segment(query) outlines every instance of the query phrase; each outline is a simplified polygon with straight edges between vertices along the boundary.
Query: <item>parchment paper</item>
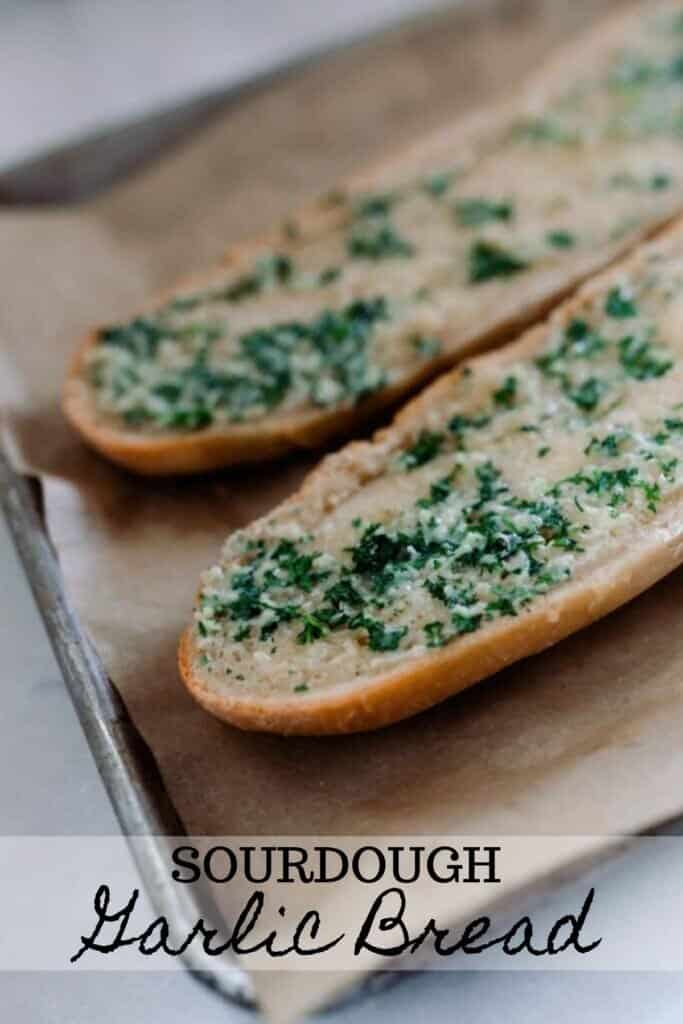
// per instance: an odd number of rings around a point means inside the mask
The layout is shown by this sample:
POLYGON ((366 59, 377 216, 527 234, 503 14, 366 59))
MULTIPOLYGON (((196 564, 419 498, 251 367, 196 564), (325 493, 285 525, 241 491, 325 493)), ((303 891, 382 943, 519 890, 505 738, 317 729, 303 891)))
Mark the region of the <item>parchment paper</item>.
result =
MULTIPOLYGON (((220 473, 203 479, 148 482, 117 471, 86 450, 60 417, 56 401, 68 354, 89 325, 126 316, 152 290, 219 258, 227 243, 268 226, 312 193, 325 191, 346 173, 494 94, 538 62, 539 55, 615 3, 513 1, 473 5, 337 56, 240 101, 183 147, 99 200, 75 209, 4 210, 1 215, 0 393, 11 450, 19 467, 42 477, 47 519, 72 600, 138 727, 155 755, 168 790, 190 834, 551 834, 630 833, 680 811, 683 805, 683 573, 676 574, 591 629, 406 723, 373 734, 323 739, 289 739, 240 733, 213 720, 193 703, 179 683, 175 662, 177 637, 188 616, 199 572, 212 562, 226 534, 271 507, 294 488, 313 461, 300 458, 276 466, 220 473)), ((295 983, 284 974, 257 980, 267 1010, 286 1004, 291 1013, 328 994, 340 979, 306 973, 295 983)))

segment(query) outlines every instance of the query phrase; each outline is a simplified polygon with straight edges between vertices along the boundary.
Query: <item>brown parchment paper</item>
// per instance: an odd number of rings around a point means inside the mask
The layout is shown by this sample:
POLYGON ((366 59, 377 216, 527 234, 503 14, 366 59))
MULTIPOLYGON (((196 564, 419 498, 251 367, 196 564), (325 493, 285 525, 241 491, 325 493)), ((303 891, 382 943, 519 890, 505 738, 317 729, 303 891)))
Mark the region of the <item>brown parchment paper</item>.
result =
MULTIPOLYGON (((48 526, 59 556, 68 591, 133 719, 148 743, 187 831, 197 835, 566 834, 631 833, 681 811, 683 804, 683 572, 675 573, 648 593, 585 632, 410 721, 373 734, 323 739, 289 739, 240 733, 210 718, 189 699, 179 681, 175 663, 177 637, 189 613, 199 572, 213 560, 226 534, 268 509, 297 486, 312 459, 191 479, 149 482, 118 472, 85 449, 61 418, 56 399, 69 353, 89 325, 127 315, 149 292, 219 258, 227 243, 267 227, 311 194, 331 187, 339 178, 488 98, 537 64, 540 54, 617 3, 503 0, 469 5, 342 54, 241 99, 191 141, 96 201, 70 209, 0 211, 0 391, 6 436, 16 465, 42 479, 48 526)), ((265 1008, 274 1016, 294 1016, 348 979, 326 974, 273 975, 254 979, 265 1008)))

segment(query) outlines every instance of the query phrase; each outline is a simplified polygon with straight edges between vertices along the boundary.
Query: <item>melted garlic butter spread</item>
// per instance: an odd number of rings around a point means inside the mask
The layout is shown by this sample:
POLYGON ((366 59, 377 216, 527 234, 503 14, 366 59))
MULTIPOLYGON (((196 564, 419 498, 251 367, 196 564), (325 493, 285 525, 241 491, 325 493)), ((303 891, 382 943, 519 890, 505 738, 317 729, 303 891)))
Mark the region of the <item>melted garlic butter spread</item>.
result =
POLYGON ((228 540, 221 562, 204 574, 194 624, 204 674, 234 691, 295 692, 317 690, 406 663, 502 617, 522 615, 540 597, 626 551, 642 529, 666 532, 657 516, 680 493, 683 476, 683 231, 644 251, 584 298, 579 307, 553 318, 531 354, 522 358, 513 351, 470 364, 426 405, 422 423, 367 448, 364 463, 370 478, 323 516, 311 500, 290 505, 228 540))
POLYGON ((563 84, 537 111, 529 101, 478 161, 435 167, 423 176, 364 197, 331 196, 335 226, 314 237, 284 237, 281 250, 262 253, 250 267, 217 276, 203 292, 183 293, 150 314, 101 330, 85 368, 100 418, 141 432, 196 431, 214 424, 252 421, 307 409, 348 406, 410 376, 445 350, 453 351, 557 288, 597 253, 607 258, 617 245, 680 209, 683 199, 683 6, 656 7, 625 23, 623 40, 580 78, 563 84))

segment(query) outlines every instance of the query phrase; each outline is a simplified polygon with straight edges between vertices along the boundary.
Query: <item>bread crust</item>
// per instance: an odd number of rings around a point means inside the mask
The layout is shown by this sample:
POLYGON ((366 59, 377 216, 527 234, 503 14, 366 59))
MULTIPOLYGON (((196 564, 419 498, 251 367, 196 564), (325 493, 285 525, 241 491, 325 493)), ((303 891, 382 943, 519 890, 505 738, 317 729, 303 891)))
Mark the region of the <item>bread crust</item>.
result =
MULTIPOLYGON (((85 373, 86 356, 97 340, 99 330, 94 330, 83 340, 71 363, 63 389, 62 408, 67 419, 87 443, 116 464, 139 474, 154 476, 200 473, 236 464, 269 460, 297 450, 319 449, 361 427, 380 412, 395 406, 418 388, 465 357, 498 346, 541 317, 589 277, 665 226, 665 221, 633 232, 597 253, 588 253, 529 288, 525 303, 513 314, 484 325, 474 323, 466 337, 445 331, 441 356, 416 366, 413 373, 354 406, 271 414, 254 423, 214 425, 192 433, 145 433, 116 426, 99 415, 85 373)), ((582 63, 609 50, 635 12, 632 8, 608 18, 578 41, 563 47, 510 98, 461 119, 457 124, 432 133, 397 156, 382 162, 343 183, 344 190, 352 194, 375 188, 398 170, 424 164, 424 155, 458 147, 482 155, 513 114, 536 106, 574 67, 579 47, 582 63)), ((313 238, 344 220, 345 212, 328 208, 324 199, 306 205, 294 218, 302 237, 313 238)), ((282 234, 277 230, 229 248, 221 266, 245 267, 255 256, 283 243, 282 234)), ((151 309, 186 287, 203 288, 220 272, 215 269, 208 273, 187 278, 148 303, 151 309)))
MULTIPOLYGON (((541 598, 514 618, 500 618, 446 646, 430 652, 403 667, 336 686, 320 694, 300 694, 266 698, 216 693, 209 689, 195 668, 200 662, 192 626, 181 637, 178 657, 181 676, 191 695, 211 714, 241 729, 290 734, 330 734, 372 730, 407 718, 457 693, 522 658, 540 652, 633 599, 683 563, 683 495, 672 499, 621 548, 618 554, 541 598)), ((279 507, 306 503, 321 514, 331 496, 344 501, 371 476, 369 455, 377 449, 386 454, 422 427, 428 411, 448 400, 448 393, 463 369, 457 368, 445 374, 399 411, 391 425, 376 433, 371 442, 354 442, 324 459, 305 479, 300 489, 279 507)), ((587 298, 605 288, 615 271, 607 271, 589 282, 546 321, 528 330, 517 342, 474 360, 474 364, 496 367, 516 359, 532 356, 547 335, 549 324, 571 318, 587 298)), ((668 234, 683 234, 683 217, 668 234)))

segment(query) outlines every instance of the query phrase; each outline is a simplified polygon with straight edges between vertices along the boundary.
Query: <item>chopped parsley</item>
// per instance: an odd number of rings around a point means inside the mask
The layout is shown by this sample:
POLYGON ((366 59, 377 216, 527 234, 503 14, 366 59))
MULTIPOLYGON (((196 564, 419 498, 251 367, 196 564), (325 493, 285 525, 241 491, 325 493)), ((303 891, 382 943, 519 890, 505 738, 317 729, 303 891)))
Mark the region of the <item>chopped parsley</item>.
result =
POLYGON ((442 503, 447 500, 452 491, 453 473, 431 484, 429 495, 418 500, 417 505, 421 508, 431 508, 442 503))
POLYGON ((536 365, 545 373, 552 376, 561 375, 563 368, 568 361, 590 359, 605 350, 606 343, 597 331, 591 328, 585 320, 574 318, 569 324, 564 332, 560 344, 552 350, 536 359, 536 365))
POLYGON ((589 443, 584 450, 584 455, 597 454, 613 458, 621 454, 622 446, 625 442, 629 440, 629 435, 625 432, 608 434, 603 438, 592 437, 589 443))
POLYGON ((618 343, 620 363, 627 375, 641 381, 653 378, 658 378, 666 374, 673 367, 673 360, 667 355, 662 354, 645 338, 634 335, 625 337, 618 343))
POLYGON ((367 218, 382 217, 389 214, 395 202, 397 197, 390 193, 378 193, 364 196, 357 200, 354 206, 354 213, 357 218, 367 218))
POLYGON ((427 647, 439 647, 444 646, 447 640, 444 634, 444 623, 440 621, 434 621, 424 625, 424 631, 427 647))
POLYGON ((414 255, 415 250, 412 244, 400 236, 388 222, 377 223, 371 221, 366 224, 359 225, 354 228, 348 241, 347 248, 350 256, 357 259, 363 259, 376 261, 391 258, 407 258, 414 255))
POLYGON ((469 282, 474 283, 481 283, 497 277, 508 277, 528 269, 529 265, 528 261, 495 243, 481 239, 474 242, 470 248, 468 260, 469 270, 469 282))
MULTIPOLYGON (((631 466, 611 470, 595 468, 580 472, 568 478, 565 482, 583 486, 588 494, 605 497, 609 506, 615 510, 627 502, 630 490, 637 489, 644 493, 649 511, 655 512, 661 496, 659 484, 649 482, 641 477, 637 467, 631 466)), ((562 483, 557 489, 561 489, 562 483)))
POLYGON ((355 220, 347 242, 347 252, 352 258, 376 261, 393 258, 407 258, 413 256, 415 249, 411 243, 399 235, 390 222, 389 215, 397 197, 391 194, 378 194, 372 196, 368 196, 359 201, 354 208, 355 220))
POLYGON ((638 310, 635 302, 632 296, 622 288, 617 286, 610 290, 607 297, 605 307, 605 311, 609 316, 620 319, 634 317, 638 315, 638 310))
POLYGON ((422 186, 425 191, 434 198, 440 199, 447 193, 451 186, 458 176, 459 171, 443 171, 434 173, 422 179, 422 186))
POLYGON ((365 629, 368 636, 370 650, 381 652, 395 651, 408 631, 407 627, 389 628, 381 622, 364 616, 358 621, 357 625, 365 629))
POLYGON ((612 175, 608 183, 611 188, 618 188, 655 191, 662 191, 671 187, 673 183, 673 178, 668 172, 660 171, 652 173, 649 177, 641 178, 627 171, 623 171, 612 175))
POLYGON ((318 276, 318 283, 322 286, 328 285, 339 279, 342 272, 340 267, 330 266, 323 269, 318 276))
POLYGON ((657 172, 650 177, 649 186, 653 191, 659 191, 667 189, 672 186, 672 178, 670 174, 666 172, 657 172))
POLYGON ((454 210, 457 223, 464 227, 474 227, 493 221, 509 222, 513 216, 514 210, 512 202, 508 200, 491 200, 479 197, 459 199, 455 204, 454 210))
MULTIPOLYGON (((139 317, 126 324, 107 327, 101 330, 98 338, 99 344, 108 347, 123 349, 139 360, 152 359, 157 355, 160 343, 168 334, 161 321, 146 317, 139 317)), ((205 327, 205 344, 214 338, 214 329, 205 327)), ((173 332, 172 337, 177 337, 179 333, 173 332)))
POLYGON ((562 229, 555 229, 547 232, 545 238, 548 245, 558 249, 568 249, 573 247, 576 243, 575 235, 570 231, 562 229))
POLYGON ((404 467, 409 470, 415 469, 429 462, 439 454, 445 439, 443 433, 423 430, 413 445, 402 455, 401 460, 404 467))
POLYGON ((394 568, 408 557, 406 549, 400 538, 390 536, 377 524, 371 524, 366 528, 357 544, 351 550, 353 572, 368 578, 373 589, 381 591, 393 575, 394 568))
POLYGON ((448 426, 449 431, 455 436, 458 447, 464 447, 464 440, 466 432, 473 429, 476 430, 486 427, 491 421, 491 415, 479 414, 472 416, 461 414, 456 414, 450 420, 448 426))
POLYGON ((303 613, 302 617, 303 623, 303 627, 301 631, 297 636, 297 641, 301 644, 306 644, 311 643, 323 637, 327 631, 325 623, 316 614, 303 613))
POLYGON ((513 376, 509 376, 505 378, 502 386, 493 392, 493 399, 495 404, 506 409, 510 409, 514 407, 517 396, 517 379, 513 376))
POLYGON ((608 382, 596 377, 590 377, 585 380, 577 387, 568 389, 568 396, 575 405, 584 412, 593 412, 596 408, 609 388, 608 382))
POLYGON ((591 360, 606 351, 607 344, 603 337, 583 319, 575 318, 567 326, 558 345, 535 360, 536 365, 544 375, 556 379, 567 397, 583 412, 593 412, 609 388, 608 381, 592 375, 579 382, 575 382, 569 369, 575 361, 591 360))
POLYGON ((281 285, 290 283, 294 274, 294 263, 288 255, 274 253, 265 256, 258 260, 253 271, 244 275, 224 289, 212 292, 208 297, 212 300, 224 300, 230 302, 239 302, 245 299, 259 295, 263 290, 272 285, 277 284, 281 285))

